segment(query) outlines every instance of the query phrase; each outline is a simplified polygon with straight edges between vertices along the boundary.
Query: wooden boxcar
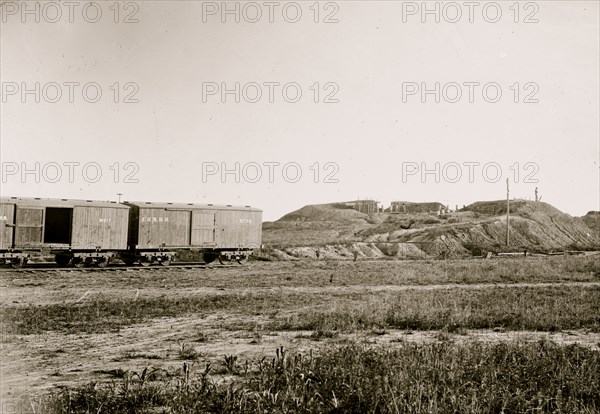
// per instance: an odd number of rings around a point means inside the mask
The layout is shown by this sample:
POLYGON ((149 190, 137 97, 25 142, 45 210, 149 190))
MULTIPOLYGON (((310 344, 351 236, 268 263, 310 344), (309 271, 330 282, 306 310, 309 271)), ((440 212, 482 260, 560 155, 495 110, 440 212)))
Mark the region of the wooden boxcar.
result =
POLYGON ((47 251, 54 254, 59 265, 66 265, 71 259, 76 266, 94 261, 102 265, 108 264, 110 258, 115 256, 115 251, 127 249, 128 207, 119 203, 85 200, 3 197, 0 201, 0 259, 17 267, 22 266, 33 252, 47 251))
POLYGON ((172 249, 190 249, 202 251, 206 263, 218 258, 221 262, 235 260, 242 262, 247 259, 252 250, 260 247, 262 232, 262 210, 246 206, 217 205, 138 202, 124 202, 130 209, 129 234, 128 244, 132 253, 128 261, 140 261, 143 265, 155 261, 168 263, 173 255, 172 249))

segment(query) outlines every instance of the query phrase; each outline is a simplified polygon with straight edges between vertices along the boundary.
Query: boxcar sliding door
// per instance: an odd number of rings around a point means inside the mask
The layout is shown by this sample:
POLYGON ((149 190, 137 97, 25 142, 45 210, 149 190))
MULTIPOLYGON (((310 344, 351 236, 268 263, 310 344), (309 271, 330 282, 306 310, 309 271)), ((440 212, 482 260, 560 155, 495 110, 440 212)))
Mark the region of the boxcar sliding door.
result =
POLYGON ((42 245, 43 237, 44 207, 25 207, 17 206, 16 212, 15 229, 15 247, 39 247, 42 245))
POLYGON ((14 204, 0 204, 0 249, 8 249, 12 247, 13 240, 14 222, 14 204))
POLYGON ((213 211, 192 211, 191 240, 191 245, 194 246, 211 245, 215 243, 216 213, 213 211))

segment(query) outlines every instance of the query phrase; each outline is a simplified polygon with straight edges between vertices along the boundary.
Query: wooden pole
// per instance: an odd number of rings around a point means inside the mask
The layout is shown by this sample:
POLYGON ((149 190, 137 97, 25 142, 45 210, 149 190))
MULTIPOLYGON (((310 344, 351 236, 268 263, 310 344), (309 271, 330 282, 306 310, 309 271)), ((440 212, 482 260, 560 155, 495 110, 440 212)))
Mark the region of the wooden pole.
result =
POLYGON ((506 230, 506 246, 509 246, 509 225, 510 211, 509 192, 509 180, 507 177, 506 181, 507 195, 507 201, 506 230))

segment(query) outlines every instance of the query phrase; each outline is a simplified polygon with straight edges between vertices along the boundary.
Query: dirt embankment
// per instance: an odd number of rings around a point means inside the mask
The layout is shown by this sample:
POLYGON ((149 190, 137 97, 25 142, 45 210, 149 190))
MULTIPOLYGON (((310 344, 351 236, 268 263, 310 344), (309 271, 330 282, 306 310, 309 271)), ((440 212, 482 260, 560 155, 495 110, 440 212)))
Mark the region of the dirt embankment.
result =
POLYGON ((342 203, 306 206, 286 215, 276 222, 266 222, 263 227, 264 241, 268 248, 264 256, 277 259, 316 258, 317 254, 330 258, 351 259, 356 254, 360 258, 399 257, 406 258, 443 257, 455 257, 486 254, 486 252, 521 251, 544 253, 566 250, 600 250, 600 212, 591 212, 583 217, 573 217, 546 203, 521 200, 511 201, 509 228, 509 246, 506 246, 506 200, 474 203, 458 211, 442 214, 436 211, 421 213, 361 213, 342 203))

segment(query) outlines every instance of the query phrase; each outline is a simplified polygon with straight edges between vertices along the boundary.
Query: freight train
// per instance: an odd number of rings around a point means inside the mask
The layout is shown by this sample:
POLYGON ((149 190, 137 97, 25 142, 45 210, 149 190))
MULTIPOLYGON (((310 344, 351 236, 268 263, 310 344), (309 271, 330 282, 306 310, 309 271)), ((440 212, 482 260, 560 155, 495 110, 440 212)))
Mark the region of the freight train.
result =
POLYGON ((247 206, 141 202, 119 202, 83 200, 7 197, 0 197, 0 264, 9 264, 16 268, 24 266, 31 257, 43 254, 52 254, 57 264, 62 267, 72 264, 78 268, 94 264, 105 268, 113 259, 119 259, 130 265, 137 263, 146 266, 157 264, 168 266, 179 250, 200 251, 206 264, 218 260, 222 263, 236 261, 243 264, 252 252, 261 246, 262 226, 262 210, 247 206))

